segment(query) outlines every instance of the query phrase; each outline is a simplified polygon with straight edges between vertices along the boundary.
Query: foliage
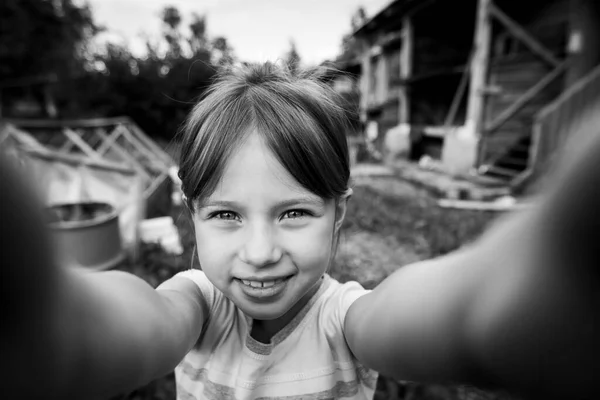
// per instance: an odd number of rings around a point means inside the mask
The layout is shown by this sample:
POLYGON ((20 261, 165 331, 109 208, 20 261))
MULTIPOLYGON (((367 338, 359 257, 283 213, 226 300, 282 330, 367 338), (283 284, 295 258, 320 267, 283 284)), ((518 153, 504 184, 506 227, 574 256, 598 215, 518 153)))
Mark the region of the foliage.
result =
POLYGON ((3 0, 0 4, 0 81, 7 81, 11 79, 53 74, 62 77, 83 73, 89 55, 88 42, 100 29, 94 22, 89 7, 85 5, 75 5, 73 0, 3 0))
MULTIPOLYGON (((58 110, 57 118, 81 118, 129 116, 150 136, 172 140, 193 104, 209 84, 217 69, 235 61, 235 54, 225 37, 212 38, 207 37, 205 17, 193 13, 187 31, 182 28, 184 17, 177 8, 170 6, 163 9, 160 15, 162 22, 162 38, 157 41, 146 40, 146 55, 136 56, 126 46, 110 43, 92 53, 91 41, 100 30, 94 22, 92 13, 88 7, 72 0, 8 0, 0 3, 0 87, 11 87, 2 93, 2 103, 11 106, 22 97, 32 98, 41 103, 50 100, 58 110)), ((7 116, 14 110, 9 106, 7 116)))
POLYGON ((350 32, 342 37, 341 55, 337 59, 343 60, 352 59, 356 54, 358 50, 358 44, 354 36, 353 36, 355 32, 365 24, 368 20, 367 15, 365 10, 362 6, 357 8, 351 19, 351 32, 350 32))
POLYGON ((227 58, 228 62, 233 62, 233 52, 224 38, 218 43, 222 46, 215 50, 206 34, 206 21, 204 17, 194 14, 189 25, 189 34, 182 33, 182 17, 177 8, 170 6, 163 9, 161 16, 163 24, 163 40, 158 42, 146 41, 147 55, 140 57, 135 56, 125 47, 113 44, 107 45, 105 52, 97 55, 95 60, 98 68, 76 83, 78 87, 88 87, 94 92, 94 96, 87 96, 84 91, 78 94, 79 99, 73 101, 72 91, 67 100, 75 108, 62 103, 60 109, 65 113, 81 116, 111 116, 126 115, 132 118, 148 135, 170 140, 174 137, 193 104, 209 84, 215 73, 217 68, 212 62, 213 53, 219 53, 219 65, 224 65, 223 58, 227 58))
POLYGON ((300 67, 301 59, 296 47, 295 41, 290 40, 290 47, 288 51, 285 56, 284 60, 291 72, 294 73, 298 71, 300 67))

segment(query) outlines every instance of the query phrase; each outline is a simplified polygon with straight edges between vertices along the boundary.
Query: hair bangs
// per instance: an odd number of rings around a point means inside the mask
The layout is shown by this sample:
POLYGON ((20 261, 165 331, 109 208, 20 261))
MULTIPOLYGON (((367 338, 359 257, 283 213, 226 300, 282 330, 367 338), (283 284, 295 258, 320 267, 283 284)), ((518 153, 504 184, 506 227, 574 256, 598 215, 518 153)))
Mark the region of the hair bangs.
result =
POLYGON ((334 198, 342 195, 347 188, 349 177, 349 160, 345 133, 346 119, 340 107, 329 99, 318 84, 309 81, 302 85, 286 85, 282 88, 282 83, 278 81, 277 90, 267 85, 253 87, 248 92, 254 111, 254 122, 258 131, 264 138, 268 146, 285 169, 306 189, 323 198, 334 198))
POLYGON ((240 87, 231 89, 219 95, 208 96, 196 106, 184 128, 185 136, 181 153, 180 178, 182 182, 182 191, 187 195, 187 205, 191 210, 195 210, 194 203, 209 196, 214 192, 231 155, 245 139, 252 124, 252 111, 240 87))
POLYGON ((223 71, 192 111, 182 131, 183 135, 179 174, 188 207, 194 212, 195 202, 211 195, 222 177, 228 161, 250 133, 255 131, 261 136, 276 158, 298 183, 311 192, 323 198, 333 198, 343 195, 347 189, 350 176, 349 160, 346 136, 349 127, 345 112, 337 101, 336 93, 324 83, 320 81, 316 71, 305 71, 296 75, 271 63, 247 65, 223 71))

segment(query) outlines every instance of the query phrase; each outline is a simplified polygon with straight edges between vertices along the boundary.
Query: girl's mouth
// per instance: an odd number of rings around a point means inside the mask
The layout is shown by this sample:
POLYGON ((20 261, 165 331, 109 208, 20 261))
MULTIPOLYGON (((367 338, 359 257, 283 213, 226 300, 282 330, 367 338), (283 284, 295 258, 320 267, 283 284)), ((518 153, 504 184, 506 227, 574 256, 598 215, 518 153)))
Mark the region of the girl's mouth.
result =
POLYGON ((248 297, 259 300, 267 300, 278 295, 283 292, 291 276, 271 280, 259 281, 236 279, 242 290, 248 297))

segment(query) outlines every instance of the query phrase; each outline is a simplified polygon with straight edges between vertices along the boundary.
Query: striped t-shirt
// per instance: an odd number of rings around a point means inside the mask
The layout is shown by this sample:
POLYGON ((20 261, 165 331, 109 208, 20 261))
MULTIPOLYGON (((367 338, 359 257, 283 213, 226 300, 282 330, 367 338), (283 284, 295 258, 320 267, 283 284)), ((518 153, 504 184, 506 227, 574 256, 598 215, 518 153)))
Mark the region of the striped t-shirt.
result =
POLYGON ((275 335, 269 344, 260 343, 250 336, 252 320, 240 311, 232 302, 213 286, 202 271, 192 270, 178 274, 193 280, 199 287, 205 298, 210 311, 197 344, 185 357, 175 370, 178 400, 212 399, 284 399, 288 400, 359 399, 373 399, 377 373, 362 366, 353 355, 345 340, 343 329, 346 312, 355 300, 368 292, 356 282, 342 284, 327 275, 316 293, 290 323, 275 335))

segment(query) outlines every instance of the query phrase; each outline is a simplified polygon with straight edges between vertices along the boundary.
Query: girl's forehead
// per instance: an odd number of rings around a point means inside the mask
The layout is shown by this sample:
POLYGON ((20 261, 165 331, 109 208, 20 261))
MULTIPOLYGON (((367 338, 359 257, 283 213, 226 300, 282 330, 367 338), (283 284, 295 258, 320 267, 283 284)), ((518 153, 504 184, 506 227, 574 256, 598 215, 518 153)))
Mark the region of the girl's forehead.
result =
POLYGON ((325 203, 320 197, 303 187, 279 161, 257 132, 253 132, 248 137, 232 155, 227 162, 220 180, 213 193, 208 198, 212 200, 223 200, 236 199, 240 201, 250 201, 254 198, 260 199, 265 202, 270 201, 282 201, 283 199, 298 198, 310 199, 325 203))

